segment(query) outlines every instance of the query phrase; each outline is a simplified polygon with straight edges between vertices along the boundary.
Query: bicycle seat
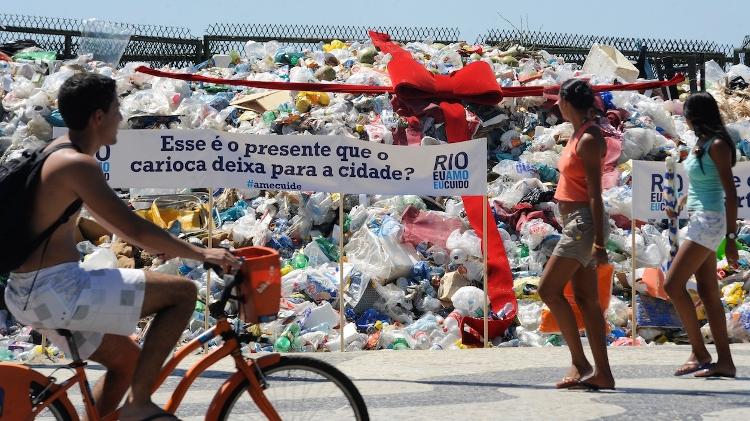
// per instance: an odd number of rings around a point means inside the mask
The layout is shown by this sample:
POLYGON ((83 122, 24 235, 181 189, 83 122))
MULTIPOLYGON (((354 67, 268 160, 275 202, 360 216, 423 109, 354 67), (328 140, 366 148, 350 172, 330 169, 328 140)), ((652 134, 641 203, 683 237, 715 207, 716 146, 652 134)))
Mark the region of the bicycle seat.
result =
POLYGON ((63 337, 64 337, 69 347, 70 352, 70 356, 74 362, 80 362, 81 360, 78 352, 78 348, 75 342, 73 333, 69 330, 65 329, 56 329, 55 331, 63 337))

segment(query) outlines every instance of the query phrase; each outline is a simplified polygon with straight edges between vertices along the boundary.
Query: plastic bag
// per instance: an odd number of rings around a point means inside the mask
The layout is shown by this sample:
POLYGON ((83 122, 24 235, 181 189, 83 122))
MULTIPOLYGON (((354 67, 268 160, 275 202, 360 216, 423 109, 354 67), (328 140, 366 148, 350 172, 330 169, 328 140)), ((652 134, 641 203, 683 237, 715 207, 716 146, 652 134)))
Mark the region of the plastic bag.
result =
POLYGON ((399 242, 400 232, 392 233, 388 235, 379 235, 366 226, 362 226, 358 231, 354 233, 345 247, 347 259, 360 271, 369 274, 373 279, 383 283, 401 276, 407 276, 410 272, 413 265, 412 259, 416 260, 414 248, 410 246, 399 242))
POLYGON ((632 219, 632 190, 630 186, 619 186, 608 190, 604 191, 602 195, 607 212, 611 215, 621 215, 627 217, 628 219, 632 219))
POLYGON ((473 230, 468 230, 462 233, 459 229, 452 231, 448 237, 445 244, 448 249, 452 250, 459 249, 464 251, 471 257, 482 258, 481 238, 479 238, 473 230))
POLYGON ((119 24, 93 19, 88 19, 83 21, 79 43, 79 55, 91 54, 95 60, 115 65, 119 64, 120 59, 128 45, 132 32, 132 28, 119 24))
POLYGON ((657 138, 661 136, 657 131, 643 128, 632 128, 624 132, 622 139, 622 155, 619 162, 623 162, 629 160, 637 160, 641 159, 646 155, 651 152, 656 144, 657 138))
POLYGON ((88 271, 103 269, 113 269, 117 268, 117 257, 111 249, 104 247, 99 247, 92 253, 84 257, 84 261, 80 265, 81 268, 88 271))
MULTIPOLYGON (((636 104, 638 111, 650 117, 653 121, 657 128, 661 129, 667 134, 671 136, 677 136, 677 133, 674 122, 672 118, 667 111, 664 102, 660 100, 648 99, 644 99, 636 104)), ((664 143, 659 141, 659 139, 655 139, 655 146, 664 143)), ((627 134, 630 130, 624 132, 627 134)))
POLYGON ((705 62, 705 76, 704 74, 707 89, 713 89, 717 88, 719 84, 721 84, 726 76, 726 74, 722 68, 718 63, 713 60, 705 62))
POLYGON ((403 241, 411 244, 415 246, 424 241, 429 242, 442 248, 446 248, 446 241, 453 231, 459 230, 463 227, 463 223, 461 219, 456 217, 452 217, 443 212, 437 211, 420 211, 419 209, 409 206, 402 215, 401 221, 403 225, 403 241))
POLYGON ((537 330, 541 321, 541 314, 543 306, 543 303, 538 301, 523 303, 519 301, 517 316, 522 327, 528 330, 533 331, 537 330))
POLYGON ((606 319, 615 326, 621 327, 628 325, 629 311, 629 307, 628 303, 614 296, 611 296, 609 306, 606 313, 606 319))
POLYGON ((483 317, 484 313, 484 302, 485 296, 484 291, 476 287, 470 286, 465 286, 457 290, 451 298, 454 308, 460 312, 463 316, 483 317))
POLYGON ((539 180, 535 178, 521 179, 511 187, 501 192, 499 196, 495 198, 505 209, 511 209, 519 203, 521 199, 535 188, 539 188, 542 191, 548 191, 547 187, 539 180))
POLYGON ((541 219, 531 219, 522 226, 520 233, 522 237, 521 241, 525 243, 532 250, 537 248, 547 236, 558 233, 557 232, 554 227, 546 223, 541 219))
POLYGON ((727 76, 730 81, 736 77, 742 77, 746 83, 750 83, 750 67, 744 64, 736 64, 731 67, 727 73, 727 76))
POLYGON ((327 266, 322 266, 318 268, 307 268, 295 270, 282 277, 282 283, 281 288, 283 297, 288 297, 297 292, 302 292, 315 302, 325 301, 329 301, 335 298, 338 294, 338 276, 335 272, 335 267, 331 269, 327 266))
POLYGON ((509 181, 517 181, 526 178, 538 178, 538 174, 533 166, 524 162, 509 160, 502 160, 492 168, 492 172, 497 174, 509 181))

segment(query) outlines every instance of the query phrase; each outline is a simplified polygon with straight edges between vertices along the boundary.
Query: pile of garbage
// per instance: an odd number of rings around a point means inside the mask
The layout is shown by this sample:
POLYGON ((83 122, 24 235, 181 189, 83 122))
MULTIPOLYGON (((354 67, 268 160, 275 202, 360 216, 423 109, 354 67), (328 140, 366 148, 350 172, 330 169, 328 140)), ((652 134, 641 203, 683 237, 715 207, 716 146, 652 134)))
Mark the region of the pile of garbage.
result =
MULTIPOLYGON (((232 247, 259 245, 276 248, 282 257, 282 298, 278 321, 250 326, 233 319, 250 351, 338 351, 342 335, 346 349, 451 349, 464 347, 459 329, 463 316, 483 317, 481 239, 470 229, 460 197, 345 195, 344 258, 339 254, 338 193, 220 189, 215 194, 215 213, 209 216, 206 190, 131 189, 120 192, 138 214, 185 240, 208 245, 208 225, 213 222, 211 244, 232 247), (347 294, 339 296, 339 262, 343 258, 347 294), (340 327, 339 300, 344 300, 346 324, 340 327)), ((20 51, 9 61, 0 61, 0 150, 3 162, 52 139, 53 127, 64 126, 55 102, 60 85, 76 72, 95 72, 115 78, 121 102, 122 129, 207 128, 239 133, 294 135, 341 135, 366 141, 415 146, 445 143, 445 125, 435 116, 401 118, 392 108, 389 96, 247 89, 153 77, 133 70, 143 63, 128 63, 119 69, 85 56, 64 63, 33 48, 20 51)), ((508 98, 495 106, 467 104, 467 115, 478 122, 476 137, 487 137, 490 162, 488 194, 514 276, 519 308, 516 324, 492 341, 496 346, 539 346, 564 344, 561 335, 540 330, 544 308, 536 292, 541 272, 559 238, 561 217, 552 196, 559 176, 556 166, 564 143, 573 133, 572 125, 563 121, 544 97, 508 98)), ((697 140, 681 115, 684 96, 669 101, 658 92, 602 92, 607 117, 601 120, 609 150, 605 163, 604 198, 612 231, 607 247, 616 270, 607 315, 610 344, 627 344, 632 322, 630 303, 634 283, 647 310, 646 297, 663 298, 641 278, 631 279, 631 160, 663 160, 677 148, 691 148, 697 140)), ((273 81, 391 85, 386 68, 391 56, 377 52, 370 43, 333 41, 305 51, 273 41, 264 43, 249 41, 243 49, 179 71, 222 78, 273 81)), ((403 46, 432 72, 445 75, 479 59, 491 65, 500 86, 556 85, 574 76, 588 75, 594 83, 633 82, 639 73, 632 69, 607 65, 595 48, 583 68, 546 52, 515 46, 505 51, 488 45, 412 42, 403 46)), ((131 267, 187 276, 200 287, 195 313, 181 340, 188 341, 205 331, 205 303, 215 300, 223 285, 215 274, 210 275, 196 262, 183 259, 163 260, 108 234, 84 211, 78 248, 86 268, 131 267)), ((750 114, 746 102, 750 69, 739 64, 727 72, 708 63, 707 85, 717 97, 743 157, 750 155, 750 114)), ((750 263, 750 225, 741 226, 741 270, 730 272, 722 255, 718 261, 730 334, 735 341, 750 340, 750 298, 746 295, 750 263)), ((639 225, 636 231, 637 268, 660 268, 669 257, 669 240, 663 223, 639 225)), ((30 330, 16 325, 6 310, 0 310, 0 359, 28 360, 47 351, 34 347, 30 330)), ((639 324, 640 343, 674 342, 684 340, 680 326, 639 324)))

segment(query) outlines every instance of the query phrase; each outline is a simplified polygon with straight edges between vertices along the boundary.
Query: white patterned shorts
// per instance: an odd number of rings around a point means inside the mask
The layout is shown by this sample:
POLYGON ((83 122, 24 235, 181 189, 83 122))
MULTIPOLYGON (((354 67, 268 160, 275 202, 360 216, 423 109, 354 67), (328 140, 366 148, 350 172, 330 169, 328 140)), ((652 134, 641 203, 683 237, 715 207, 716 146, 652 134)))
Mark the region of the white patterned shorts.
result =
POLYGON ((726 235, 727 224, 726 223, 726 216, 725 212, 706 211, 689 211, 689 220, 687 230, 686 239, 698 244, 715 252, 726 235))
POLYGON ((71 331, 81 358, 85 359, 91 356, 101 344, 104 334, 127 335, 134 333, 141 315, 145 288, 145 272, 135 269, 108 269, 88 271, 81 269, 78 262, 70 262, 27 273, 11 273, 5 293, 7 307, 18 321, 35 329, 46 336, 69 356, 71 355, 66 341, 55 329, 66 329, 71 331))

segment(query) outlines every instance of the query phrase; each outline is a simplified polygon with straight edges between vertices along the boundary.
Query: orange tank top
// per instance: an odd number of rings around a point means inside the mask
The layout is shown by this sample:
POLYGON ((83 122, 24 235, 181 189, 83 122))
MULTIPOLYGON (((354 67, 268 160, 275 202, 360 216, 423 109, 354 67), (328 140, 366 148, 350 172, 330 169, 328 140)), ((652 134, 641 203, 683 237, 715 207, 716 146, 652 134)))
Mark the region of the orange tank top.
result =
POLYGON ((588 121, 581 126, 574 134, 563 150, 562 154, 558 163, 558 168, 560 175, 554 198, 559 201, 576 202, 587 202, 589 198, 587 187, 585 170, 583 161, 577 153, 577 147, 580 139, 586 131, 592 126, 594 126, 594 122, 588 121))

